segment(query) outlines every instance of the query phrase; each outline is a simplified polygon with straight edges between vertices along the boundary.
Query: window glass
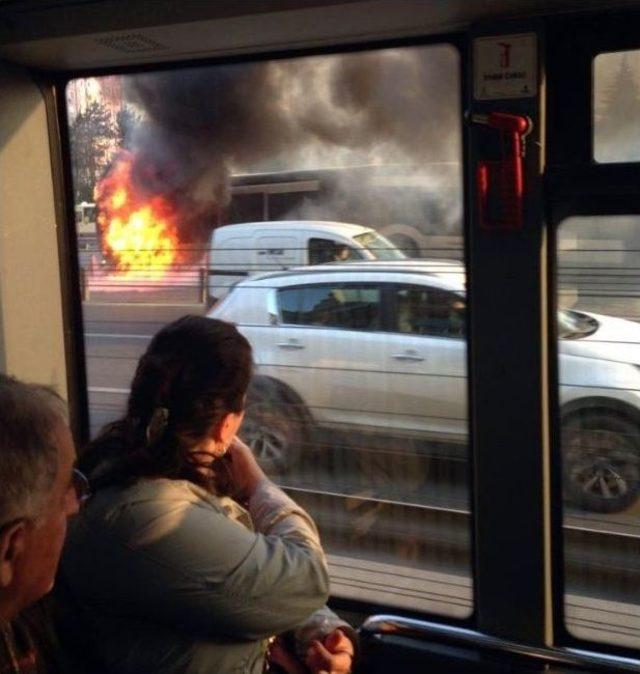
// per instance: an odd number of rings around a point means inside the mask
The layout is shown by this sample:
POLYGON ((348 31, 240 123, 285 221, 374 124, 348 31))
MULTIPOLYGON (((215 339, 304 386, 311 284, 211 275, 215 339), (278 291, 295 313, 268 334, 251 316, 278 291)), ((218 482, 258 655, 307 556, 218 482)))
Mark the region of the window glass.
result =
POLYGON ((600 54, 594 60, 594 99, 593 103, 594 131, 594 158, 599 162, 634 162, 640 160, 640 50, 600 54))
POLYGON ((461 296, 434 288, 415 286, 401 286, 395 290, 396 310, 394 319, 394 329, 402 333, 437 336, 442 337, 460 337, 464 335, 465 315, 465 299, 461 296))
POLYGON ((392 244, 384 237, 374 232, 365 232, 365 233, 354 236, 354 240, 367 249, 374 259, 383 260, 398 260, 405 259, 406 255, 398 248, 392 244))
POLYGON ((337 286, 325 285, 279 290, 278 297, 281 304, 281 316, 283 321, 298 325, 321 326, 354 330, 378 330, 381 326, 381 293, 379 287, 362 285, 345 285, 337 286))
POLYGON ((602 216, 598 217, 573 217, 561 224, 558 234, 558 302, 560 438, 564 504, 565 584, 565 615, 568 630, 577 637, 636 648, 640 648, 640 585, 638 581, 640 550, 640 216, 602 216))
POLYGON ((329 262, 342 262, 355 259, 362 259, 361 255, 351 247, 346 244, 338 242, 332 239, 314 238, 309 239, 309 264, 321 264, 329 262))
MULTIPOLYGON (((297 288, 282 290, 278 292, 279 319, 282 323, 294 325, 299 323, 300 317, 300 308, 302 303, 301 298, 301 289, 297 288)), ((320 288, 318 294, 314 297, 314 301, 319 302, 326 298, 331 289, 320 288)), ((238 295, 235 293, 231 296, 235 299, 238 295)))
POLYGON ((440 267, 438 287, 457 294, 464 285, 461 162, 460 57, 451 45, 418 46, 177 68, 72 80, 66 89, 74 202, 78 238, 91 435, 123 415, 138 360, 159 328, 186 314, 220 316, 235 323, 252 345, 255 368, 240 436, 248 443, 269 475, 308 510, 318 524, 328 557, 334 595, 389 607, 467 617, 472 611, 466 350, 465 339, 422 340, 422 330, 461 337, 465 330, 453 326, 452 307, 428 296, 429 324, 408 335, 393 327, 394 287, 407 284, 408 272, 427 283, 434 278, 421 267, 425 257, 440 267), (333 262, 345 260, 340 270, 310 272, 305 263, 333 262), (354 268, 353 277, 315 276, 354 268))

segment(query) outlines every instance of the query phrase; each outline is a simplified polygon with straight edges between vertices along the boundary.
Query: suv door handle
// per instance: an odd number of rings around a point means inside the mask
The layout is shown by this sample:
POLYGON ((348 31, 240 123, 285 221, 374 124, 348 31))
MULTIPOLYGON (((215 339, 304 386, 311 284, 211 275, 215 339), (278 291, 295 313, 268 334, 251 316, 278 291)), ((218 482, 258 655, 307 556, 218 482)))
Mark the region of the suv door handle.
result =
POLYGON ((288 341, 276 343, 279 348, 293 350, 300 349, 304 349, 305 346, 295 339, 289 339, 288 341))
POLYGON ((403 361, 420 362, 426 360, 415 351, 407 351, 402 353, 397 354, 393 354, 392 357, 397 360, 403 361))

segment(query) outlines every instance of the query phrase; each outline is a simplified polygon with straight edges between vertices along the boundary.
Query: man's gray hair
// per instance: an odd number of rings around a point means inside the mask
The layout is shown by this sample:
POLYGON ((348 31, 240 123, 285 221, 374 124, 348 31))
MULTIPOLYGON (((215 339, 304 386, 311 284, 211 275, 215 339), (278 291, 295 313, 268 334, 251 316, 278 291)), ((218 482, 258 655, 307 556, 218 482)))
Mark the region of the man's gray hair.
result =
POLYGON ((0 374, 0 526, 19 518, 35 518, 40 515, 55 480, 58 468, 58 450, 54 437, 55 428, 61 421, 66 423, 66 404, 53 390, 39 385, 23 383, 12 377, 0 374))

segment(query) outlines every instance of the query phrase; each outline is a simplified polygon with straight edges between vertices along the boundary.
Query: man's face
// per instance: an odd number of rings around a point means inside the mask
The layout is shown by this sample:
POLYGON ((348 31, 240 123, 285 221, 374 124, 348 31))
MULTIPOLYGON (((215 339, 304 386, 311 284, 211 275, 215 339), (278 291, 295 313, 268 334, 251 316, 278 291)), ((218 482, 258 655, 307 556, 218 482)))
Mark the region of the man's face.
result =
POLYGON ((50 591, 53 584, 67 528, 67 518, 78 511, 79 505, 73 482, 73 467, 76 458, 74 444, 68 427, 63 422, 59 422, 54 429, 53 439, 58 449, 58 471, 41 516, 35 521, 26 523, 24 550, 16 562, 14 587, 20 597, 19 602, 23 607, 35 601, 50 591))

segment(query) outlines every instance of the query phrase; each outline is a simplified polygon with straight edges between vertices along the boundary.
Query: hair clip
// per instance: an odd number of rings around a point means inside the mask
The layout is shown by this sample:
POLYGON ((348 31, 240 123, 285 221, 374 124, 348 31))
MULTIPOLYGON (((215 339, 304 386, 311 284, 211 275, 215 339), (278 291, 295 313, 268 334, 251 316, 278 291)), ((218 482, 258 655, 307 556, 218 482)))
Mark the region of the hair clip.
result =
POLYGON ((165 407, 156 407, 146 428, 146 439, 148 444, 150 445, 156 442, 163 434, 167 426, 169 418, 169 409, 165 407))

